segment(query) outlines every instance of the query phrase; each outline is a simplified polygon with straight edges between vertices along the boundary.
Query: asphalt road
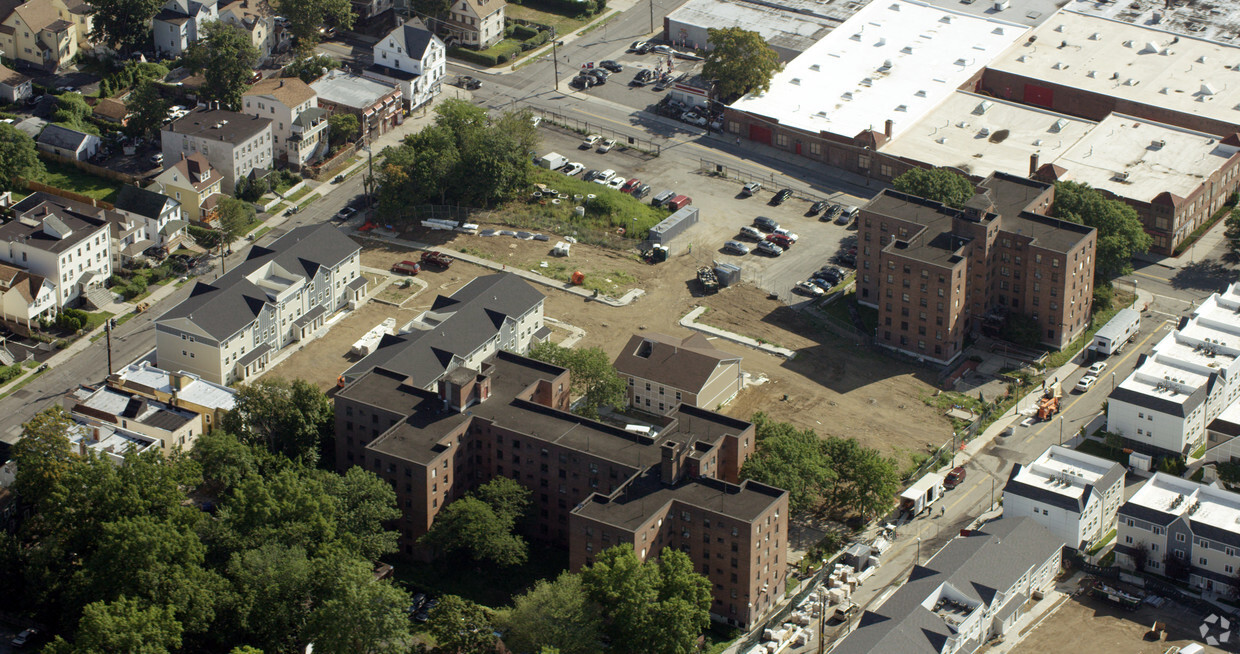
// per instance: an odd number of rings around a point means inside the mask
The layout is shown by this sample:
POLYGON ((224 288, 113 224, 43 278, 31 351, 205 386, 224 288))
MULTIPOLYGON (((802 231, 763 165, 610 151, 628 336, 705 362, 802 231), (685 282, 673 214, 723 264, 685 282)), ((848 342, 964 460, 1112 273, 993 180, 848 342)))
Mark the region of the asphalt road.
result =
MULTIPOLYGON (((106 338, 100 338, 86 349, 54 367, 17 392, 0 401, 0 441, 14 443, 20 435, 21 425, 41 410, 59 402, 81 384, 102 383, 107 374, 107 359, 106 338)), ((155 343, 154 320, 186 298, 194 286, 191 282, 145 312, 121 325, 112 333, 112 352, 114 369, 137 360, 153 350, 155 343)), ((297 226, 320 223, 328 220, 345 205, 363 192, 362 175, 354 175, 329 194, 268 232, 256 244, 267 245, 297 226)), ((234 254, 225 259, 229 269, 245 259, 250 249, 246 248, 234 248, 234 254)), ((198 279, 208 282, 216 278, 219 272, 217 259, 216 269, 198 279)))

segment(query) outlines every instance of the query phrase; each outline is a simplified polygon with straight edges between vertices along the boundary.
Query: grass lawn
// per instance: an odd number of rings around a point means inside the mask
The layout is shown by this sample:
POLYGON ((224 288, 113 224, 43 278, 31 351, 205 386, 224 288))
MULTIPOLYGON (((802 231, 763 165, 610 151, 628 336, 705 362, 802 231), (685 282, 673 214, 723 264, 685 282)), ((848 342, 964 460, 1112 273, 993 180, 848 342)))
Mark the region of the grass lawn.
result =
POLYGON ((722 624, 712 622, 710 626, 703 634, 704 640, 702 651, 708 654, 720 654, 725 650, 738 638, 744 633, 739 629, 722 624))
MULTIPOLYGON (((854 326, 847 307, 856 301, 856 290, 855 288, 822 307, 823 311, 841 325, 851 328, 854 326)), ((878 321, 877 310, 866 306, 858 305, 858 309, 863 323, 866 327, 871 335, 877 327, 878 321)), ((850 280, 855 278, 855 274, 851 274, 840 283, 845 286, 850 280)))
POLYGON ((329 172, 322 178, 329 180, 333 179, 345 169, 361 160, 361 155, 353 155, 346 161, 329 172))
POLYGON ((7 392, 0 396, 0 399, 7 397, 30 383, 51 368, 40 371, 37 371, 27 376, 16 384, 7 392))
POLYGON ((88 332, 93 330, 103 324, 107 319, 111 318, 116 314, 105 311, 101 311, 99 312, 88 312, 89 319, 83 329, 88 332))
POLYGON ((1082 452, 1118 462, 1127 467, 1129 455, 1121 450, 1114 450, 1105 444, 1093 439, 1085 438, 1075 449, 1082 452))
POLYGON ((71 166, 49 161, 43 161, 46 171, 38 181, 61 189, 71 191, 110 203, 114 201, 119 192, 121 184, 85 172, 71 166))
POLYGON ((540 579, 552 579, 568 567, 568 555, 566 551, 531 544, 526 565, 497 571, 492 564, 448 564, 443 561, 427 563, 399 560, 392 562, 395 568, 395 578, 406 585, 410 592, 424 591, 436 595, 454 594, 491 608, 499 608, 510 605, 512 597, 523 592, 540 579))
POLYGON ((308 185, 303 187, 294 193, 286 197, 285 199, 290 202, 295 202, 314 190, 308 185))
POLYGON ((420 291, 422 287, 414 284, 410 281, 405 288, 405 283, 409 280, 398 280, 389 285, 382 291, 373 297, 379 300, 399 306, 420 291))
POLYGON ((583 36, 603 26, 610 21, 620 15, 621 12, 617 11, 590 25, 578 33, 579 36, 583 36))
POLYGON ((1135 299, 1135 294, 1115 289, 1111 307, 1094 314, 1090 327, 1085 332, 1066 347, 1049 355, 1046 360, 1045 364, 1047 368, 1057 368, 1070 362, 1083 347, 1092 341, 1094 334, 1122 309, 1130 306, 1135 299))
POLYGON ((569 282, 573 271, 582 270, 586 276, 582 287, 591 290, 597 291, 602 294, 615 295, 624 293, 636 283, 636 278, 624 271, 593 271, 576 266, 572 266, 557 260, 549 260, 546 268, 540 267, 538 262, 531 263, 525 267, 532 271, 562 282, 569 282))
POLYGON ((537 0, 531 0, 523 5, 510 4, 505 8, 506 16, 510 18, 516 18, 528 20, 538 23, 550 25, 555 28, 558 35, 567 35, 584 25, 589 20, 537 9, 537 0))
POLYGON ((1100 540, 1088 550, 1088 555, 1093 555, 1100 551, 1109 543, 1114 539, 1117 533, 1117 530, 1113 528, 1100 540))
POLYGON ((265 225, 264 227, 255 232, 253 240, 257 240, 271 230, 271 227, 265 225))

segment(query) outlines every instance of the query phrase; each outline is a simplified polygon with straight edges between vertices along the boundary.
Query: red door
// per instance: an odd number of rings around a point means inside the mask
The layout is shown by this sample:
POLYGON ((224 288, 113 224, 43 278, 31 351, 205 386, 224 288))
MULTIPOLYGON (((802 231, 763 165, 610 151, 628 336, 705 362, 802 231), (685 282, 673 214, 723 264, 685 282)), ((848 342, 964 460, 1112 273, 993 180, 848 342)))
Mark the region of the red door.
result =
POLYGON ((802 145, 800 141, 796 141, 795 146, 795 153, 799 155, 802 153, 802 145))
POLYGON ((750 124, 749 129, 749 139, 761 143, 769 145, 771 144, 771 129, 755 124, 750 124))

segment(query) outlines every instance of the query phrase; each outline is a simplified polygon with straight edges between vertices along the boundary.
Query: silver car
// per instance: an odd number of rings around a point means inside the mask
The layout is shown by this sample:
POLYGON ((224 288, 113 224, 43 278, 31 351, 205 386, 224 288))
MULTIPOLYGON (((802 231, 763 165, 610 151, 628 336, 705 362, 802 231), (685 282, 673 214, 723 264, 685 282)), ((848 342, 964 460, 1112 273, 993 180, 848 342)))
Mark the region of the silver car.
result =
POLYGON ((744 255, 750 253, 750 248, 745 244, 739 241, 734 240, 730 240, 725 242, 723 249, 727 252, 740 255, 744 255))
POLYGON ((774 256, 779 256, 783 254, 784 250, 776 244, 766 241, 762 241, 756 244, 756 249, 761 252, 774 256))

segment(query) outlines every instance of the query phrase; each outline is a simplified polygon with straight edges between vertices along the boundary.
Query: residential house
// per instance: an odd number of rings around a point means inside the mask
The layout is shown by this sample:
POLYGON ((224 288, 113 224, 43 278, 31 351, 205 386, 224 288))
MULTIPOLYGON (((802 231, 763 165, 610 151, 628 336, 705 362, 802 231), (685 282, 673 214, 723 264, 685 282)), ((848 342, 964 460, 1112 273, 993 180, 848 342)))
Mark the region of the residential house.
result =
POLYGON ((1234 282, 1223 293, 1214 293, 1194 309, 1191 316, 1182 318, 1176 328, 1160 339, 1149 353, 1140 355, 1135 370, 1112 391, 1107 400, 1107 431, 1122 436, 1125 445, 1143 453, 1181 455, 1189 454, 1205 443, 1207 426, 1226 409, 1240 400, 1240 282, 1234 282))
POLYGON ((1048 529, 1072 549, 1083 552, 1115 530, 1117 512, 1124 497, 1124 465, 1061 446, 1051 446, 1030 464, 1014 464, 1002 493, 1004 518, 1029 517, 1048 529))
POLYGON ((23 101, 32 96, 32 79, 0 64, 0 101, 11 104, 23 101))
POLYGON ((446 49, 442 40, 431 32, 420 19, 414 18, 399 26, 375 44, 372 49, 373 64, 364 71, 365 76, 400 88, 407 109, 417 108, 430 101, 441 92, 446 70, 446 49))
POLYGON ((79 33, 75 23, 62 18, 60 14, 65 5, 61 2, 44 0, 32 0, 14 8, 12 12, 0 22, 0 50, 8 57, 24 64, 49 72, 58 72, 73 61, 78 51, 79 33))
POLYGON ((899 653, 904 654, 973 654, 994 638, 1010 634, 1032 599, 1052 589, 1062 566, 1063 541, 1030 518, 1005 518, 985 524, 981 530, 961 531, 923 565, 915 563, 907 581, 876 609, 865 611, 851 631, 833 648, 833 654, 899 653))
POLYGON ((92 111, 93 115, 103 120, 123 126, 127 125, 129 118, 132 113, 128 108, 127 103, 121 98, 104 98, 96 103, 92 111))
POLYGON ((154 182, 147 188, 156 190, 180 202, 182 213, 181 218, 208 227, 218 227, 217 207, 219 199, 223 197, 221 190, 222 176, 210 164, 202 154, 195 153, 187 156, 183 154, 178 160, 154 178, 154 182))
POLYGON ((93 29, 93 20, 94 8, 85 0, 52 0, 57 7, 61 18, 74 24, 76 34, 80 49, 89 49, 91 45, 91 33, 93 29))
POLYGON ((222 176, 222 191, 228 195, 234 192, 237 180, 248 175, 256 169, 268 169, 273 166, 273 141, 272 119, 223 110, 199 109, 174 122, 164 125, 161 132, 162 153, 165 161, 176 161, 200 153, 222 176))
POLYGON ((11 207, 13 218, 0 226, 0 261, 47 279, 56 287, 56 309, 68 306, 81 299, 90 300, 98 306, 109 303, 111 298, 104 289, 112 273, 108 210, 42 192, 35 192, 11 207))
POLYGON ((153 38, 156 51, 167 56, 175 58, 183 55, 198 39, 206 23, 220 19, 216 0, 167 0, 152 21, 153 38))
POLYGON ((297 169, 316 160, 328 151, 328 123, 326 110, 319 108, 315 91, 298 77, 272 77, 255 84, 244 94, 241 112, 251 115, 269 119, 273 122, 272 130, 275 149, 275 158, 297 169))
POLYGON ((116 211, 117 212, 106 212, 109 224, 111 259, 113 268, 118 269, 131 266, 144 259, 146 250, 157 245, 148 231, 148 225, 145 219, 133 213, 116 211))
POLYGON ((352 9, 355 19, 355 30, 359 24, 371 23, 380 24, 390 19, 388 15, 393 8, 393 0, 351 0, 352 9))
POLYGON ((125 367, 108 377, 106 382, 108 387, 121 392, 165 403, 173 407, 193 412, 202 416, 204 434, 219 424, 224 415, 235 407, 236 389, 206 381, 190 373, 165 371, 143 361, 125 367))
POLYGON ((642 335, 633 335, 617 357, 614 367, 626 385, 630 407, 659 415, 670 415, 681 402, 699 407, 714 410, 730 401, 742 387, 741 357, 716 348, 702 335, 696 333, 682 338, 651 333, 642 335))
POLYGON ((48 124, 40 133, 36 141, 36 145, 39 150, 58 156, 81 161, 85 161, 94 157, 102 143, 101 137, 55 124, 48 124))
POLYGON ((403 121, 403 94, 400 88, 352 74, 342 70, 333 70, 310 85, 318 95, 319 106, 327 110, 329 114, 348 113, 358 116, 362 139, 373 139, 399 124, 403 121))
POLYGON ((266 3, 258 0, 236 0, 219 7, 219 18, 222 22, 239 27, 248 35, 252 43, 258 50, 261 62, 266 62, 276 50, 279 43, 274 15, 266 3))
POLYGON ((447 41, 481 50, 488 48, 502 40, 504 36, 506 3, 502 0, 458 0, 451 5, 447 20, 440 22, 442 30, 448 35, 447 41))
POLYGON ((1194 588, 1223 595, 1234 593, 1240 586, 1236 572, 1240 565, 1240 495, 1215 487, 1157 472, 1120 508, 1117 540, 1114 548, 1116 565, 1128 570, 1143 570, 1185 581, 1194 588))
POLYGON ((263 372, 277 352, 291 343, 306 340, 323 327, 328 317, 364 297, 367 280, 360 273, 360 247, 336 228, 327 223, 297 227, 267 247, 252 246, 245 261, 211 283, 197 282, 188 297, 156 320, 156 354, 159 367, 188 373, 215 384, 239 383, 263 372))
POLYGON ((450 296, 437 295, 429 309, 418 315, 396 335, 385 337, 373 352, 341 374, 341 382, 347 384, 378 366, 404 375, 408 383, 423 389, 433 389, 441 377, 461 367, 475 369, 500 349, 525 355, 531 346, 547 338, 550 330, 544 326, 544 295, 519 277, 510 273, 498 273, 475 278, 450 296))
POLYGON ((55 285, 45 278, 16 267, 0 264, 0 317, 7 322, 31 328, 33 324, 41 319, 51 319, 58 310, 55 285))
POLYGON ((154 245, 164 248, 168 252, 174 251, 185 238, 188 222, 182 218, 181 202, 176 199, 152 190, 127 185, 122 187, 115 203, 115 208, 119 211, 131 214, 144 222, 147 236, 152 240, 154 245))
POLYGON ((530 489, 535 508, 526 535, 569 551, 572 570, 589 565, 607 548, 629 543, 640 560, 656 558, 665 547, 684 551, 711 583, 711 617, 741 627, 753 626, 780 602, 787 582, 788 492, 738 477, 740 468, 755 449, 754 425, 683 404, 656 435, 639 435, 569 413, 570 380, 568 370, 499 350, 473 367, 458 367, 444 375, 433 353, 413 375, 378 364, 343 387, 335 398, 335 426, 338 472, 360 465, 392 484, 404 516, 397 522, 399 546, 405 555, 423 554, 418 542, 444 507, 490 479, 507 477, 530 489), (431 390, 421 386, 422 380, 436 378, 431 390))
POLYGON ((177 450, 188 451, 203 432, 203 422, 199 414, 172 406, 162 402, 119 391, 109 387, 96 388, 82 385, 69 398, 73 404, 70 410, 76 419, 89 425, 101 425, 130 431, 156 440, 165 456, 177 450))

